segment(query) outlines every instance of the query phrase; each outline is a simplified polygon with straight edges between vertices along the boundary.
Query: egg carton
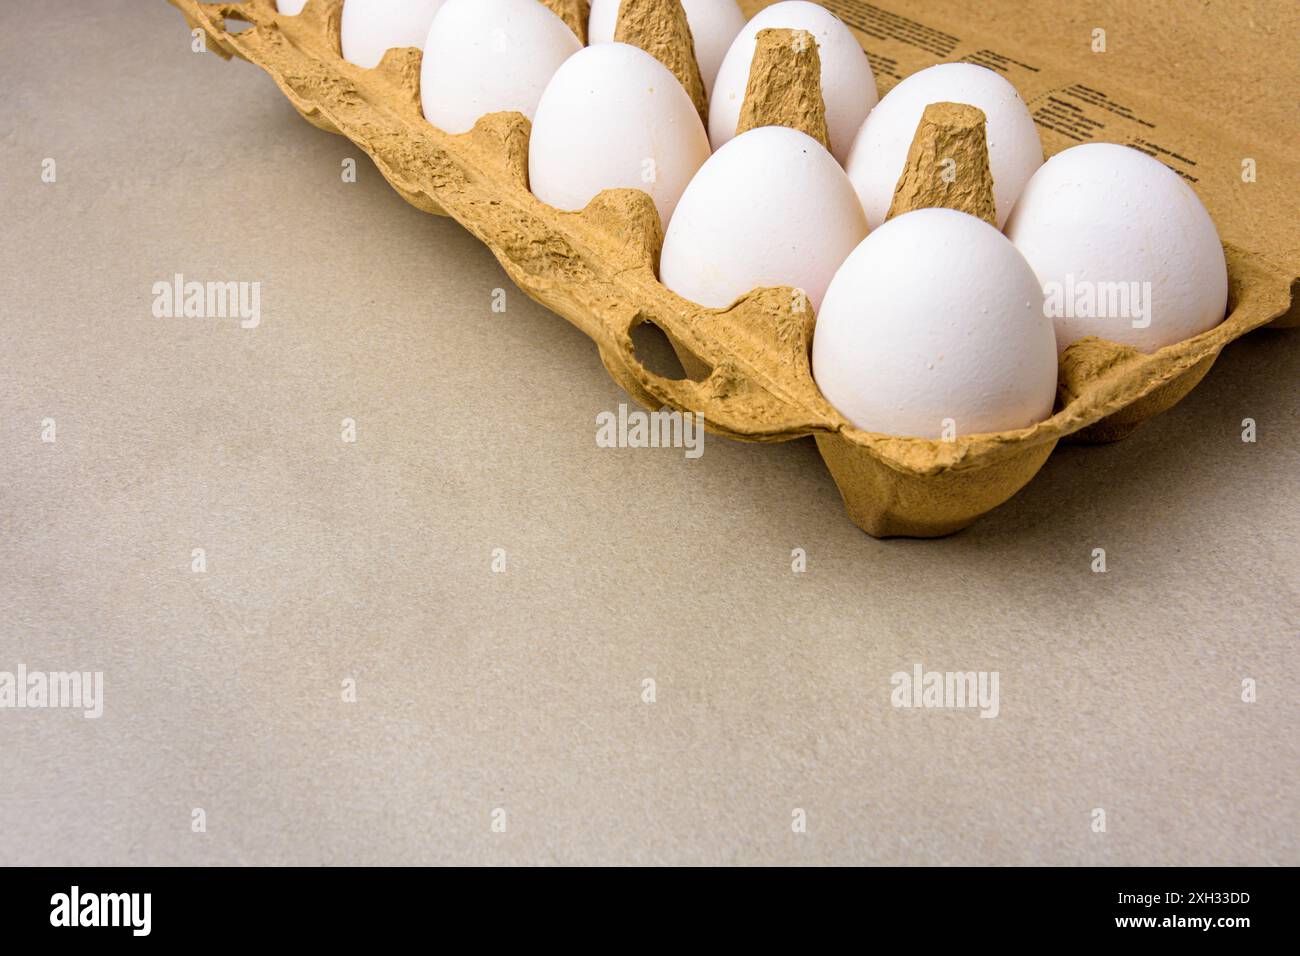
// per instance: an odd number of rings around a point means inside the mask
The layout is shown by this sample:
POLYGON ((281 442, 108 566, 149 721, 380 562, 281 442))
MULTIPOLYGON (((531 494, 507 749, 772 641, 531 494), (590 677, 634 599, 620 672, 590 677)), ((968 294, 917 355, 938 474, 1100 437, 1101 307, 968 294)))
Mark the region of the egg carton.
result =
MULTIPOLYGON (((736 440, 777 443, 812 435, 854 522, 871 536, 935 537, 955 532, 1015 495, 1041 468, 1060 440, 1097 444, 1122 439, 1142 422, 1176 404, 1206 375, 1224 345, 1288 311, 1291 295, 1232 245, 1225 247, 1230 284, 1228 316, 1217 328, 1150 354, 1092 337, 1076 342, 1061 354, 1055 412, 1027 429, 933 440, 871 433, 854 427, 822 397, 812 377, 810 355, 814 318, 796 289, 756 288, 725 309, 707 309, 671 293, 656 278, 663 230, 651 197, 637 190, 606 190, 580 212, 562 212, 539 201, 528 189, 529 120, 519 113, 490 113, 468 133, 451 135, 432 126, 422 115, 419 88, 421 50, 391 49, 376 68, 365 69, 342 60, 340 49, 341 0, 309 0, 298 16, 278 14, 274 0, 204 3, 197 0, 170 0, 223 58, 238 57, 264 69, 304 118, 321 129, 344 135, 366 153, 402 198, 423 211, 452 217, 487 245, 521 291, 569 321, 592 339, 610 376, 644 406, 702 413, 709 432, 736 440), (637 357, 632 332, 645 322, 660 328, 675 347, 688 377, 676 380, 649 370, 637 357)), ((906 171, 893 209, 962 203, 908 186, 906 171)), ((543 0, 585 40, 586 0, 543 0)), ((807 98, 772 96, 806 112, 807 98)), ((971 213, 991 197, 966 196, 971 213)), ((809 71, 791 62, 789 78, 809 71)), ((926 147, 919 135, 913 153, 926 147)))

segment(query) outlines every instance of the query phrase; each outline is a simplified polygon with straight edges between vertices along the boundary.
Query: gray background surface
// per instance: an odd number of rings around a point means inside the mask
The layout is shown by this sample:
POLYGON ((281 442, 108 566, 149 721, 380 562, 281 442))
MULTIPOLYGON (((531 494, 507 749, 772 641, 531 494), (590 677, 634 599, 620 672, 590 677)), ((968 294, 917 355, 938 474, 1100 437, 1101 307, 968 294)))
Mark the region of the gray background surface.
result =
POLYGON ((597 449, 594 416, 626 401, 583 336, 515 291, 487 251, 458 226, 407 207, 349 142, 310 128, 256 68, 192 52, 182 18, 164 3, 119 2, 1 5, 0 259, 0 669, 103 670, 106 704, 99 721, 65 710, 0 710, 0 863, 394 863, 441 862, 1300 863, 1300 712, 1297 708, 1297 374, 1296 335, 1266 329, 1232 346, 1189 399, 1115 447, 1062 447, 1023 493, 967 531, 944 541, 873 541, 851 525, 810 440, 766 448, 710 439, 698 462, 672 450, 597 449), (174 275, 262 283, 262 325, 151 316, 152 284, 174 275), (889 677, 920 662, 928 669, 999 671, 1001 714, 892 708, 889 677), (190 573, 191 549, 207 551, 207 574, 190 573), (57 159, 57 183, 40 182, 42 158, 57 159), (1258 421, 1258 443, 1239 440, 1244 417, 1258 421), (344 158, 358 158, 358 182, 340 181, 344 158), (492 290, 507 287, 507 313, 491 312, 492 290), (1258 702, 1241 702, 1242 679, 1258 680, 1258 702), (57 443, 40 442, 42 419, 57 420, 57 443), (792 809, 807 810, 808 833, 791 832, 792 809), (1095 547, 1106 548, 1109 572, 1089 570, 1095 547), (507 550, 508 572, 491 573, 493 548, 507 550), (795 547, 807 549, 808 573, 790 571, 795 547), (1094 807, 1108 810, 1107 833, 1090 830, 1094 807), (191 833, 191 809, 204 808, 208 832, 191 833), (339 441, 345 417, 357 420, 357 443, 339 441), (508 811, 506 833, 489 828, 496 807, 508 811), (357 703, 340 699, 345 678, 357 680, 357 703), (657 681, 657 702, 642 702, 643 679, 657 681))

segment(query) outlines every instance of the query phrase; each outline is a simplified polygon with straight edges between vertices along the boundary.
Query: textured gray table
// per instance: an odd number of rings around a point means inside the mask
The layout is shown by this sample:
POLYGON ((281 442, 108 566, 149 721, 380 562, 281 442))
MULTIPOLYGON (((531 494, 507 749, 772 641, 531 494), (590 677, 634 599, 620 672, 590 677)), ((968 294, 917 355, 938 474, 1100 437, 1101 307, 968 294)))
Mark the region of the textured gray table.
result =
POLYGON ((597 449, 594 417, 624 401, 584 337, 510 288, 491 256, 456 225, 407 207, 361 156, 355 184, 339 175, 350 144, 309 127, 254 67, 192 52, 180 16, 157 2, 1 6, 3 322, 0 326, 0 669, 103 671, 103 717, 61 709, 0 709, 0 863, 723 862, 1030 863, 1300 863, 1300 712, 1297 708, 1297 339, 1267 330, 1233 346, 1188 400, 1116 447, 1062 448, 1022 494, 967 532, 941 542, 874 541, 853 528, 809 442, 762 448, 711 440, 697 462, 673 450, 597 449), (260 282, 261 324, 152 316, 152 285, 174 276, 260 282), (926 670, 999 672, 999 715, 891 707, 891 675, 920 663, 926 670), (791 549, 807 550, 807 573, 791 573, 791 549), (1256 444, 1239 440, 1245 417, 1259 423, 1256 444), (1105 548, 1109 571, 1092 573, 1092 549, 1105 548), (356 421, 357 441, 341 441, 342 419, 356 421), (492 312, 493 290, 504 286, 507 312, 492 312), (55 159, 56 182, 42 183, 43 159, 55 159), (1244 679, 1257 681, 1257 701, 1242 702, 1244 679))

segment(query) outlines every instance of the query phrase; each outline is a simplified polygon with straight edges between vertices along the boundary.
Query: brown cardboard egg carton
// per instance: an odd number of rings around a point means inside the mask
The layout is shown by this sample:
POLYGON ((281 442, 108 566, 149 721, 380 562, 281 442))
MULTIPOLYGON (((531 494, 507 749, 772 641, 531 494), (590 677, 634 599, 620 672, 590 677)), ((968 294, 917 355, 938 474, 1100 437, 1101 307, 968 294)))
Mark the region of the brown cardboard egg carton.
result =
MULTIPOLYGON (((265 69, 300 113, 320 129, 342 134, 366 152, 400 196, 424 211, 453 217, 488 246, 520 290, 576 325, 593 340, 610 375, 643 405, 703 413, 710 432, 742 441, 777 442, 813 435, 855 523, 873 536, 937 536, 954 532, 1010 498, 1034 476, 1060 440, 1111 442, 1180 400, 1202 379, 1225 344, 1289 311, 1294 263, 1225 242, 1230 282, 1229 315, 1217 328, 1150 355, 1093 338, 1076 343, 1061 356, 1057 407, 1052 417, 1027 429, 940 441, 874 434, 852 427, 820 394, 812 378, 809 355, 814 318, 795 289, 756 289, 724 309, 705 309, 668 291, 655 277, 663 230, 651 198, 636 190, 606 190, 580 212, 561 212, 539 201, 527 189, 529 121, 518 113, 488 114, 468 134, 448 135, 422 117, 419 92, 420 50, 390 50, 374 70, 342 61, 339 40, 341 0, 309 0, 300 16, 279 15, 272 0, 221 3, 169 0, 223 57, 237 56, 265 69), (648 321, 666 332, 689 376, 671 380, 647 369, 635 354, 632 331, 648 321)), ((759 67, 756 60, 741 126, 780 121, 819 134, 805 79, 817 76, 804 57, 759 67)), ((936 136, 955 136, 974 148, 986 173, 982 121, 930 112, 923 123, 891 211, 943 203, 981 214, 979 188, 960 195, 940 195, 918 165, 936 136)), ((626 7, 661 8, 640 29, 619 21, 620 35, 650 50, 692 88, 693 54, 682 60, 681 33, 690 34, 675 2, 640 0, 626 7)), ((586 0, 545 0, 585 40, 586 0)), ((852 9, 880 12, 875 4, 825 3, 853 27, 852 9)), ((912 65, 915 69, 939 60, 930 48, 912 65)), ((742 3, 749 15, 766 3, 742 3)))

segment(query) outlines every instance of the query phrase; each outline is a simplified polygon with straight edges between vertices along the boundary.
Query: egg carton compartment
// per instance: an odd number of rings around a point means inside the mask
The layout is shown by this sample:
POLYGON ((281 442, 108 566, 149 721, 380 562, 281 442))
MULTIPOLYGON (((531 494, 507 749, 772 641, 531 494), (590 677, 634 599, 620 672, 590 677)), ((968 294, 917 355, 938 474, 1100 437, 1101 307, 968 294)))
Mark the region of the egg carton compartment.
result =
MULTIPOLYGON (((705 309, 670 292, 656 278, 663 231, 653 200, 638 190, 606 190, 580 212, 562 212, 536 199, 528 189, 529 120, 518 112, 485 115, 468 134, 448 134, 424 119, 419 95, 420 49, 392 49, 370 70, 343 61, 340 51, 341 0, 309 0, 299 15, 280 15, 273 0, 216 3, 170 0, 219 56, 244 59, 268 72, 295 108, 314 126, 346 137, 367 153, 398 194, 422 211, 453 217, 488 247, 521 291, 572 323, 594 341, 608 373, 643 406, 702 413, 709 432, 741 441, 778 442, 813 435, 854 522, 872 536, 938 537, 959 530, 1017 493, 1041 468, 1059 441, 1106 442, 1123 438, 1142 422, 1174 405, 1202 379, 1225 344, 1287 312, 1291 291, 1266 265, 1226 244, 1230 306, 1225 321, 1206 332, 1151 354, 1091 337, 1071 345, 1060 357, 1057 404, 1051 417, 1026 429, 937 440, 875 434, 855 428, 822 397, 812 378, 810 355, 814 318, 796 289, 755 289, 724 309, 705 309), (645 322, 661 328, 677 351, 689 376, 675 380, 649 370, 637 357, 632 333, 645 322)), ((585 39, 585 1, 547 0, 547 4, 585 39)), ((953 204, 917 194, 910 204, 953 204)))

